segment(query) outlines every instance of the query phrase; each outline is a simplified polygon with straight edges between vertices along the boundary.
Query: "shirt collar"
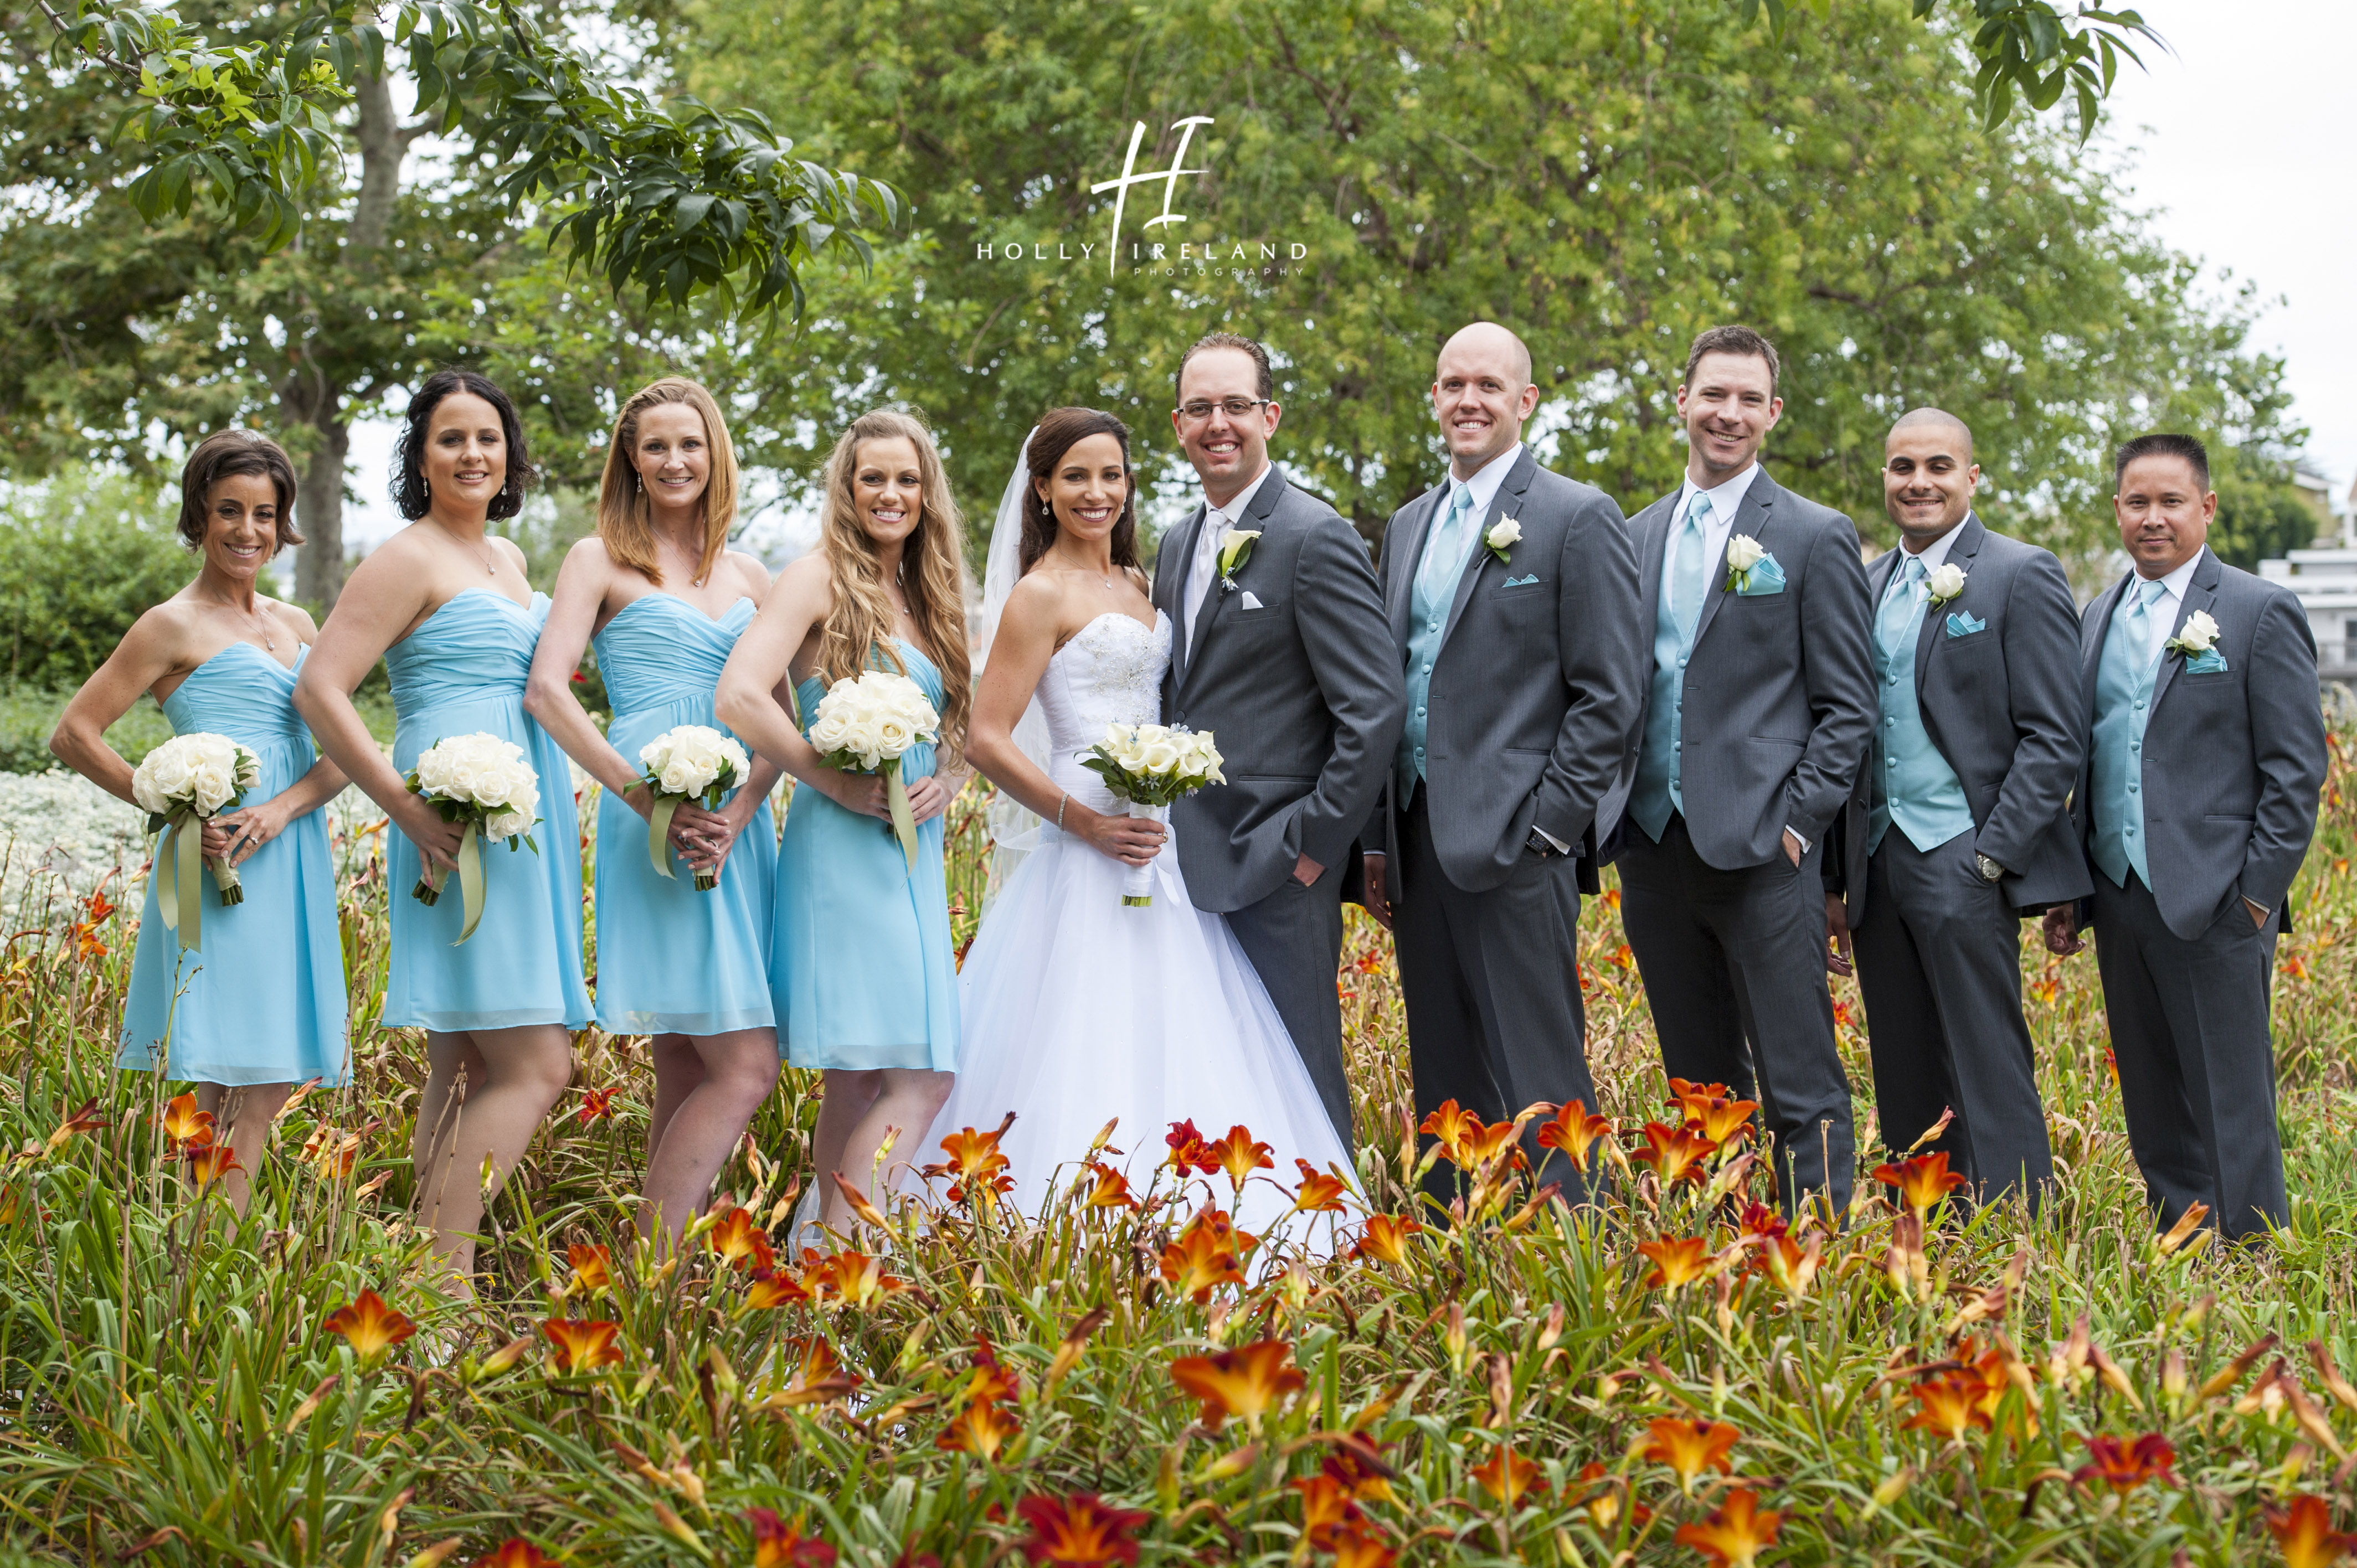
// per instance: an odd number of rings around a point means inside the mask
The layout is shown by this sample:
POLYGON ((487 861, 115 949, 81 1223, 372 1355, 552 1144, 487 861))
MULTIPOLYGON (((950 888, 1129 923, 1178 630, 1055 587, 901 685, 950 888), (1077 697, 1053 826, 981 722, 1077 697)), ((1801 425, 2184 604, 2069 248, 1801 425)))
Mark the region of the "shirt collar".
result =
MULTIPOLYGON (((1460 488, 1469 492, 1471 509, 1476 515, 1485 515, 1523 448, 1518 440, 1505 451, 1487 463, 1469 479, 1458 479, 1452 470, 1449 480, 1452 489, 1460 488)), ((1452 505, 1455 499, 1453 493, 1448 499, 1452 505)))
POLYGON ((1714 519, 1722 521, 1731 519, 1760 469, 1756 460, 1738 475, 1706 492, 1688 477, 1683 481, 1676 515, 1682 517, 1695 494, 1699 491, 1709 496, 1714 519))
POLYGON ((1900 561, 1895 570, 1903 575, 1908 559, 1921 559, 1927 575, 1943 564, 1951 547, 1972 521, 1972 514, 1968 512, 1967 517, 1921 552, 1910 554, 1906 549, 1903 541, 1900 548, 1900 561))
MULTIPOLYGON (((2166 588, 2166 596, 2180 602, 2183 598, 2191 576, 2201 563, 2205 552, 2198 550, 2195 555, 2159 579, 2166 588)), ((2138 581, 2149 580, 2132 571, 2132 575, 2138 581)))
MULTIPOLYGON (((1232 526, 1243 516, 1256 492, 1275 470, 1274 462, 1266 462, 1258 475, 1223 506, 1214 507, 1205 500, 1207 521, 1215 513, 1226 520, 1227 525, 1232 526)), ((1206 538, 1215 540, 1217 536, 1208 527, 1205 531, 1206 538)))

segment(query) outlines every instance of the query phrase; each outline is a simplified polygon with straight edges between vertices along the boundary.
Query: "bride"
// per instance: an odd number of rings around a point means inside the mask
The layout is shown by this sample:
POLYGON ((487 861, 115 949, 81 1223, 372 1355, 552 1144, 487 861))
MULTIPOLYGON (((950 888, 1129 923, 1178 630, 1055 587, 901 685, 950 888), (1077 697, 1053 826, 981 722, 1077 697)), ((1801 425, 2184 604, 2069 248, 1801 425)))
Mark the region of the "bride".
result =
POLYGON ((1141 1189, 1164 1155, 1169 1124, 1190 1120, 1207 1141, 1222 1139, 1238 1123, 1271 1148, 1275 1168, 1247 1186, 1234 1219, 1241 1228, 1264 1235, 1291 1206, 1272 1178, 1295 1179, 1297 1157, 1319 1171, 1351 1165, 1268 995, 1222 918, 1190 903, 1171 842, 1162 826, 1124 815, 1100 779, 1076 761, 1114 723, 1156 723, 1171 638, 1169 623, 1151 605, 1137 558, 1128 427, 1106 413, 1068 407, 1046 413, 1029 437, 995 525, 982 628, 987 650, 970 721, 967 757, 1020 812, 1000 811, 997 890, 960 976, 963 1044, 954 1090, 920 1147, 925 1159, 959 1128, 994 1129, 1011 1110, 1017 1117, 1001 1141, 1020 1211, 1039 1214, 1053 1183, 1072 1178, 1101 1127, 1118 1118, 1106 1159, 1141 1189), (1125 867, 1150 865, 1156 877, 1150 907, 1124 907, 1125 867), (1005 819, 1025 813, 1039 819, 1028 833, 1005 819))

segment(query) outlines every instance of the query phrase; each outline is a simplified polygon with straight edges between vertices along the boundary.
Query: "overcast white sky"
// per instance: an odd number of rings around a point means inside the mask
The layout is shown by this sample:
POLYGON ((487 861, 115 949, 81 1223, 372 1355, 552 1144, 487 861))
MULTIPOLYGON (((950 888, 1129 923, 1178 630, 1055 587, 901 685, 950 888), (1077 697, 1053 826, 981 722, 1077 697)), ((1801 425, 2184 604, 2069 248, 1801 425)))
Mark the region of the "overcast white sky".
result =
POLYGON ((2166 242, 2284 298, 2260 320, 2255 341, 2286 357, 2298 414, 2312 430, 2308 454, 2331 476, 2338 505, 2357 472, 2357 199, 2350 179, 2351 70, 2357 58, 2357 7, 2343 0, 2136 0, 2137 8, 2172 46, 2173 54, 2147 50, 2147 72, 2127 71, 2115 94, 2110 141, 2134 157, 2133 185, 2166 242))

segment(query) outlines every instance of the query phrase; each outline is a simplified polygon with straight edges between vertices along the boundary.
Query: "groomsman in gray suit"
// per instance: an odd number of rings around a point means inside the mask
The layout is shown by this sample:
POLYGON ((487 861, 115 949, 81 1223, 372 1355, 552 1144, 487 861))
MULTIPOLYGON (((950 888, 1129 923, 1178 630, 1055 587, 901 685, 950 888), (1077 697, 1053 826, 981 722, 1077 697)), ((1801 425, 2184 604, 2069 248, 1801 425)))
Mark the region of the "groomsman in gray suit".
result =
POLYGON ((2052 1181, 2051 1158, 2020 991, 2020 918, 2083 897, 2091 886, 2067 806, 2083 756, 2076 679, 2078 609, 2061 563, 2049 552, 1988 531, 1971 508, 1979 476, 1969 429, 1946 412, 1919 408, 1899 420, 1886 441, 1885 501, 1903 542, 1867 568, 1880 714, 1873 744, 1834 844, 1848 898, 1827 892, 1827 920, 1845 956, 1852 946, 1864 997, 1881 1129, 1895 1158, 1953 1109, 1956 1115, 1937 1143, 1985 1201, 2023 1187, 2034 1208, 2052 1181))
POLYGON ((1848 1205, 1855 1152, 1850 1093, 1838 1053, 1825 971, 1827 931, 1819 858, 1865 755, 1875 719, 1869 602, 1856 530, 1845 516, 1786 491, 1758 463, 1758 451, 1781 412, 1775 349, 1751 328, 1722 326, 1696 338, 1675 401, 1690 443, 1685 482, 1633 520, 1641 606, 1653 631, 1635 746, 1604 810, 1606 855, 1621 865, 1624 920, 1672 1076, 1725 1083, 1760 1100, 1787 1209, 1805 1192, 1823 1192, 1837 1212, 1848 1205))
MULTIPOLYGON (((1593 888, 1595 809, 1618 775, 1644 678, 1635 561, 1620 509, 1606 494, 1543 468, 1519 436, 1539 397, 1527 347, 1504 327, 1480 322, 1461 328, 1440 351, 1432 394, 1451 461, 1448 478, 1390 519, 1380 571, 1396 668, 1405 670, 1408 711, 1382 803, 1361 837, 1368 908, 1395 931, 1418 1118, 1449 1099, 1494 1122, 1534 1102, 1598 1101, 1585 1057, 1577 926, 1583 875, 1593 888)), ((1525 1132, 1533 1171, 1577 1200, 1585 1188, 1569 1159, 1537 1145, 1535 1127, 1525 1132)), ((1427 1185, 1445 1202, 1454 1178, 1436 1168, 1427 1185)))
POLYGON ((1189 892, 1199 908, 1223 914, 1268 992, 1345 1145, 1352 1142, 1351 1101, 1343 1060, 1337 975, 1342 935, 1341 874, 1373 805, 1399 734, 1405 696, 1366 544, 1329 505, 1291 484, 1266 453, 1280 417, 1267 350, 1248 338, 1215 332, 1191 346, 1178 366, 1173 430, 1204 487, 1204 500, 1160 542, 1152 600, 1173 622, 1173 654, 1162 700, 1168 722, 1215 733, 1229 782, 1178 801, 1170 821, 1189 892))
POLYGON ((2204 446, 2190 436, 2155 434, 2126 442, 2116 456, 2115 513, 2133 570, 2084 611, 2078 667, 2093 738, 2074 791, 2073 820, 2098 873, 2086 913, 2058 908, 2046 917, 2047 946, 2059 954, 2083 950, 2075 927, 2091 917, 2130 1142, 2161 1226, 2172 1225, 2196 1202, 2227 1238, 2255 1237, 2287 1222, 2270 1034, 2270 991, 2276 936, 2289 925, 2288 891, 2311 839, 2328 759, 2314 643, 2304 612, 2290 592, 2222 563, 2205 547, 2216 504, 2204 446))

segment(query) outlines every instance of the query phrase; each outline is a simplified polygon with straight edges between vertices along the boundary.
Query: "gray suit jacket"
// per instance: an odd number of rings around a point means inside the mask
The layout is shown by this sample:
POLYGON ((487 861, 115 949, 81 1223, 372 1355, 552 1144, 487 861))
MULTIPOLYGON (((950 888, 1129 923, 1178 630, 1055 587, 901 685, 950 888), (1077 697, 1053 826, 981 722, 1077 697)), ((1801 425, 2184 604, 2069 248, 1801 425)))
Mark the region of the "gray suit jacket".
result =
MULTIPOLYGON (((1468 893, 1494 889, 1509 878, 1534 826, 1594 858, 1593 830, 1598 804, 1617 779, 1646 677, 1634 555, 1620 509, 1602 491, 1554 474, 1526 446, 1509 470, 1480 525, 1482 534, 1504 518, 1518 520, 1523 534, 1502 564, 1484 547, 1460 577, 1434 663, 1427 699, 1426 799, 1435 851, 1449 881, 1468 893)), ((1380 575, 1397 668, 1407 657, 1415 580, 1429 529, 1451 488, 1445 482, 1394 514, 1386 528, 1380 575)), ((1400 899, 1396 780, 1387 768, 1382 801, 1361 841, 1368 849, 1386 848, 1388 894, 1400 899)))
POLYGON ((1181 608, 1187 571, 1205 514, 1202 507, 1164 536, 1157 555, 1152 601, 1173 620, 1174 648, 1162 703, 1168 722, 1215 733, 1229 782, 1178 800, 1171 813, 1181 868, 1198 908, 1222 913, 1251 906, 1276 892, 1304 853, 1339 878, 1389 768, 1404 717, 1404 691, 1366 545, 1329 505, 1296 488, 1278 467, 1254 491, 1246 522, 1262 532, 1229 592, 1216 577, 1189 648, 1181 608))
MULTIPOLYGON (((1720 871, 1768 864, 1788 825, 1813 845, 1821 843, 1849 795, 1877 715, 1870 648, 1870 608, 1857 532, 1847 517, 1779 487, 1763 467, 1753 479, 1728 535, 1749 534, 1775 557, 1788 581, 1781 594, 1748 596, 1727 593, 1724 557, 1713 564, 1685 677, 1681 784, 1687 830, 1701 859, 1720 871)), ((1643 680, 1620 779, 1598 814, 1605 858, 1612 859, 1626 833, 1642 832, 1626 818, 1651 691, 1652 622, 1661 592, 1665 542, 1680 492, 1674 490, 1639 514, 1631 524, 1638 564, 1643 680)))
MULTIPOLYGON (((2188 673, 2179 655, 2165 655, 2157 675, 2142 748, 2145 843, 2155 900, 2170 931, 2194 940, 2216 919, 2229 897, 2246 897, 2269 911, 2282 907, 2310 843, 2329 762, 2313 637, 2299 602, 2287 589, 2222 563, 2205 548, 2180 602, 2173 637, 2195 611, 2207 611, 2220 628, 2216 646, 2229 668, 2217 673, 2188 673)), ((2081 709, 2085 733, 2092 733, 2099 668, 2112 615, 2134 576, 2132 572, 2089 605, 2081 622, 2081 709)), ((2083 844, 2092 831, 2089 795, 2093 746, 2078 778, 2072 817, 2083 844)))
MULTIPOLYGON (((1976 831, 1974 847, 2008 870, 2000 885, 2012 908, 2028 915, 2084 897, 2093 886, 2069 813, 2069 795, 2083 763, 2084 739, 2076 675, 2077 605, 2061 565, 2051 553, 1987 530, 1975 514, 1964 521, 1944 559, 1966 573, 1963 594, 1925 613, 1916 643, 1915 695, 1927 734, 1962 784, 1976 831), (1983 622, 1986 629, 1949 636, 1952 615, 1983 622)), ((1872 757, 1870 748, 1826 865, 1828 888, 1845 893, 1848 921, 1854 929, 1866 919, 1866 843, 1870 819, 1872 757)), ((1904 556, 1892 549, 1867 567, 1869 605, 1878 606, 1904 556)))

